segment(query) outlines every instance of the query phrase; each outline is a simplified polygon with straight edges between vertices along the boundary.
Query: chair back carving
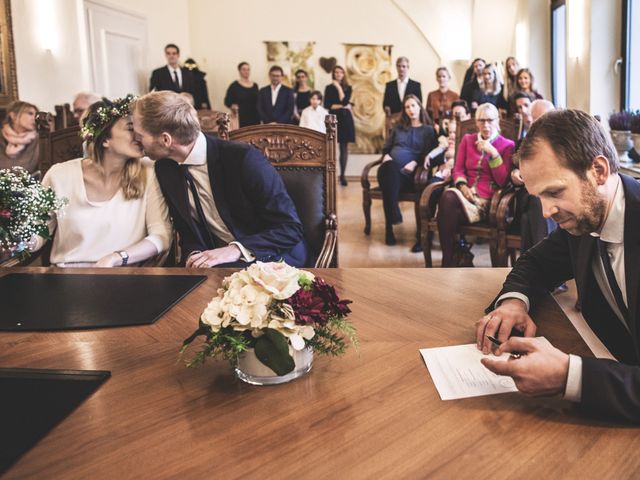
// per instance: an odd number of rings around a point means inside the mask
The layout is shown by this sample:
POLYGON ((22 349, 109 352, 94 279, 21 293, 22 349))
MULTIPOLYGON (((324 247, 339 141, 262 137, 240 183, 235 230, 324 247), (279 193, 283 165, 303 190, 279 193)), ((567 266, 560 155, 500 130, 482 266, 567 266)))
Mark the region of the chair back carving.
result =
POLYGON ((219 123, 218 121, 220 117, 226 115, 224 112, 217 111, 205 109, 197 110, 198 118, 200 123, 201 129, 204 133, 210 134, 218 136, 219 123))
POLYGON ((78 124, 72 113, 69 103, 64 104, 55 106, 55 130, 58 130, 71 127, 78 124))
POLYGON ((52 165, 83 156, 82 138, 80 136, 80 127, 77 125, 59 130, 51 131, 52 115, 47 112, 38 112, 36 119, 37 129, 39 133, 39 169, 43 176, 52 165))
POLYGON ((223 139, 248 143, 261 150, 280 174, 295 205, 302 223, 311 258, 310 266, 321 268, 330 267, 337 267, 337 228, 336 205, 336 183, 335 179, 337 140, 336 131, 337 121, 335 115, 327 115, 325 122, 327 127, 327 134, 294 125, 276 124, 257 125, 229 131, 229 116, 225 114, 219 118, 218 135, 223 139))

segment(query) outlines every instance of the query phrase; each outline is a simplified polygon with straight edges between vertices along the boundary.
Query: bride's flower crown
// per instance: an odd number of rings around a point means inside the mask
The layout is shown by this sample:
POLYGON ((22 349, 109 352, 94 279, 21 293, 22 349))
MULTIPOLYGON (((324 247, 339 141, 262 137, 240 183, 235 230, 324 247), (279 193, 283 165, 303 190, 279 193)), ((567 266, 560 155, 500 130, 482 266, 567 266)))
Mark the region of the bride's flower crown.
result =
POLYGON ((111 101, 105 98, 101 100, 106 104, 100 107, 94 112, 88 115, 84 120, 81 128, 80 135, 84 140, 92 141, 100 135, 106 126, 114 119, 118 119, 129 115, 130 111, 130 104, 136 98, 133 94, 129 94, 124 97, 115 99, 111 101))

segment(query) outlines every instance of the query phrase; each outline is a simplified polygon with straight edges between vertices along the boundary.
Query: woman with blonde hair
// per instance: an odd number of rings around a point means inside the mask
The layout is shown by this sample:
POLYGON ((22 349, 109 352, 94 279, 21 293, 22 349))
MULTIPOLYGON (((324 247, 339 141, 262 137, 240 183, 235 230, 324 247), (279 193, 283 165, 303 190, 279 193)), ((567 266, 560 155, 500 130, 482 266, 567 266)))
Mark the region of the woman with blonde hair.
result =
POLYGON ((507 103, 501 94, 502 90, 502 86, 498 78, 496 70, 493 64, 487 64, 482 71, 482 85, 481 89, 475 92, 473 97, 472 108, 477 108, 477 106, 486 103, 490 103, 498 108, 506 111, 508 105, 507 103))
MULTIPOLYGON (((111 267, 135 264, 153 257, 169 248, 171 237, 171 227, 167 208, 155 176, 152 161, 142 158, 143 152, 140 144, 135 140, 128 107, 133 97, 128 96, 112 102, 106 99, 91 105, 81 119, 81 134, 87 145, 87 156, 54 165, 44 177, 43 184, 52 187, 58 196, 68 198, 68 205, 51 222, 49 230, 55 233, 50 258, 52 264, 65 267, 82 266, 111 267)), ((42 245, 43 240, 39 239, 36 249, 42 245)))
POLYGON ((39 156, 38 137, 36 127, 36 120, 37 107, 30 103, 22 101, 14 101, 8 106, 6 117, 3 123, 0 138, 0 169, 4 169, 19 166, 32 173, 38 169, 39 156))

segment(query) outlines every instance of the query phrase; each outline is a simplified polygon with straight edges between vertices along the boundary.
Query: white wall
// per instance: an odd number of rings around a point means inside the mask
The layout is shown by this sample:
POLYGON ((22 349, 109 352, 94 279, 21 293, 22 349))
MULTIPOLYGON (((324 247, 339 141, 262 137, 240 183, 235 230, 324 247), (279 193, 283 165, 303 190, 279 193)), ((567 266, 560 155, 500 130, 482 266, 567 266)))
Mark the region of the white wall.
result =
POLYGON ((213 109, 222 109, 224 94, 229 84, 237 78, 236 65, 241 61, 248 61, 252 67, 252 79, 262 86, 268 83, 266 52, 264 41, 315 41, 315 59, 316 87, 322 89, 331 79, 319 66, 317 62, 320 57, 335 57, 339 64, 345 65, 345 43, 378 44, 393 44, 393 62, 399 56, 407 56, 411 62, 410 76, 426 85, 422 92, 426 95, 426 86, 434 87, 434 72, 440 60, 420 30, 402 10, 389 0, 372 2, 368 0, 327 0, 320 5, 306 9, 298 0, 279 0, 275 9, 273 3, 254 0, 239 2, 226 1, 213 3, 206 0, 190 0, 189 5, 190 12, 191 42, 195 58, 208 74, 207 79, 213 109), (283 16, 283 12, 290 12, 290 16, 283 16))
MULTIPOLYGON (((267 80, 264 40, 316 40, 315 56, 335 56, 340 63, 344 62, 344 43, 393 44, 393 60, 403 54, 411 59, 411 77, 422 82, 424 94, 435 88, 434 69, 441 64, 449 66, 454 76, 452 87, 457 89, 469 60, 480 55, 491 61, 501 61, 518 50, 526 52, 519 61, 533 70, 538 88, 546 98, 550 95, 549 0, 398 0, 328 0, 321 6, 308 7, 296 0, 279 0, 276 8, 261 0, 228 1, 186 0, 179 2, 172 0, 93 0, 146 17, 148 24, 148 58, 145 66, 149 71, 164 63, 163 46, 171 41, 181 47, 183 60, 192 55, 207 73, 213 107, 221 109, 225 88, 237 77, 236 64, 243 59, 252 63, 254 80, 263 86, 267 80), (516 45, 515 26, 522 24, 526 45, 516 45), (282 22, 282 11, 292 12, 282 22)), ((83 0, 12 0, 12 7, 19 97, 51 110, 55 104, 69 102, 77 91, 93 89, 89 66, 83 0)), ((619 54, 621 0, 567 0, 568 35, 578 27, 582 41, 580 54, 567 59, 568 105, 605 116, 619 107, 619 76, 613 72, 613 63, 619 54)), ((321 89, 330 78, 317 66, 318 85, 321 89)), ((568 51, 574 55, 570 38, 568 51)))
MULTIPOLYGON (((94 90, 90 72, 83 0, 12 0, 12 10, 19 97, 34 103, 42 110, 53 110, 54 105, 72 101, 73 96, 79 91, 94 90)), ((187 4, 177 4, 171 0, 140 0, 133 2, 126 0, 98 1, 96 2, 146 17, 148 21, 148 60, 146 68, 150 70, 165 63, 163 49, 165 44, 170 42, 177 43, 187 54, 190 44, 187 4)))

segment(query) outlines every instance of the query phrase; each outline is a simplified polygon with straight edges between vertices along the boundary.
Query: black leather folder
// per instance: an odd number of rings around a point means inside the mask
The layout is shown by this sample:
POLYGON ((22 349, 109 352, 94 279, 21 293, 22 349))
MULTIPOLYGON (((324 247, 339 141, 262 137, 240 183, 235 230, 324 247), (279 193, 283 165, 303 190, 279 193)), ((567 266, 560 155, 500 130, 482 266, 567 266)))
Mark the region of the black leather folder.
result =
POLYGON ((0 278, 0 331, 30 331, 98 328, 152 324, 193 289, 207 278, 206 276, 167 275, 49 274, 11 273, 0 278))
POLYGON ((3 473, 52 429, 66 417, 102 384, 110 375, 109 371, 46 370, 26 369, 10 369, 0 368, 0 476, 3 473))

